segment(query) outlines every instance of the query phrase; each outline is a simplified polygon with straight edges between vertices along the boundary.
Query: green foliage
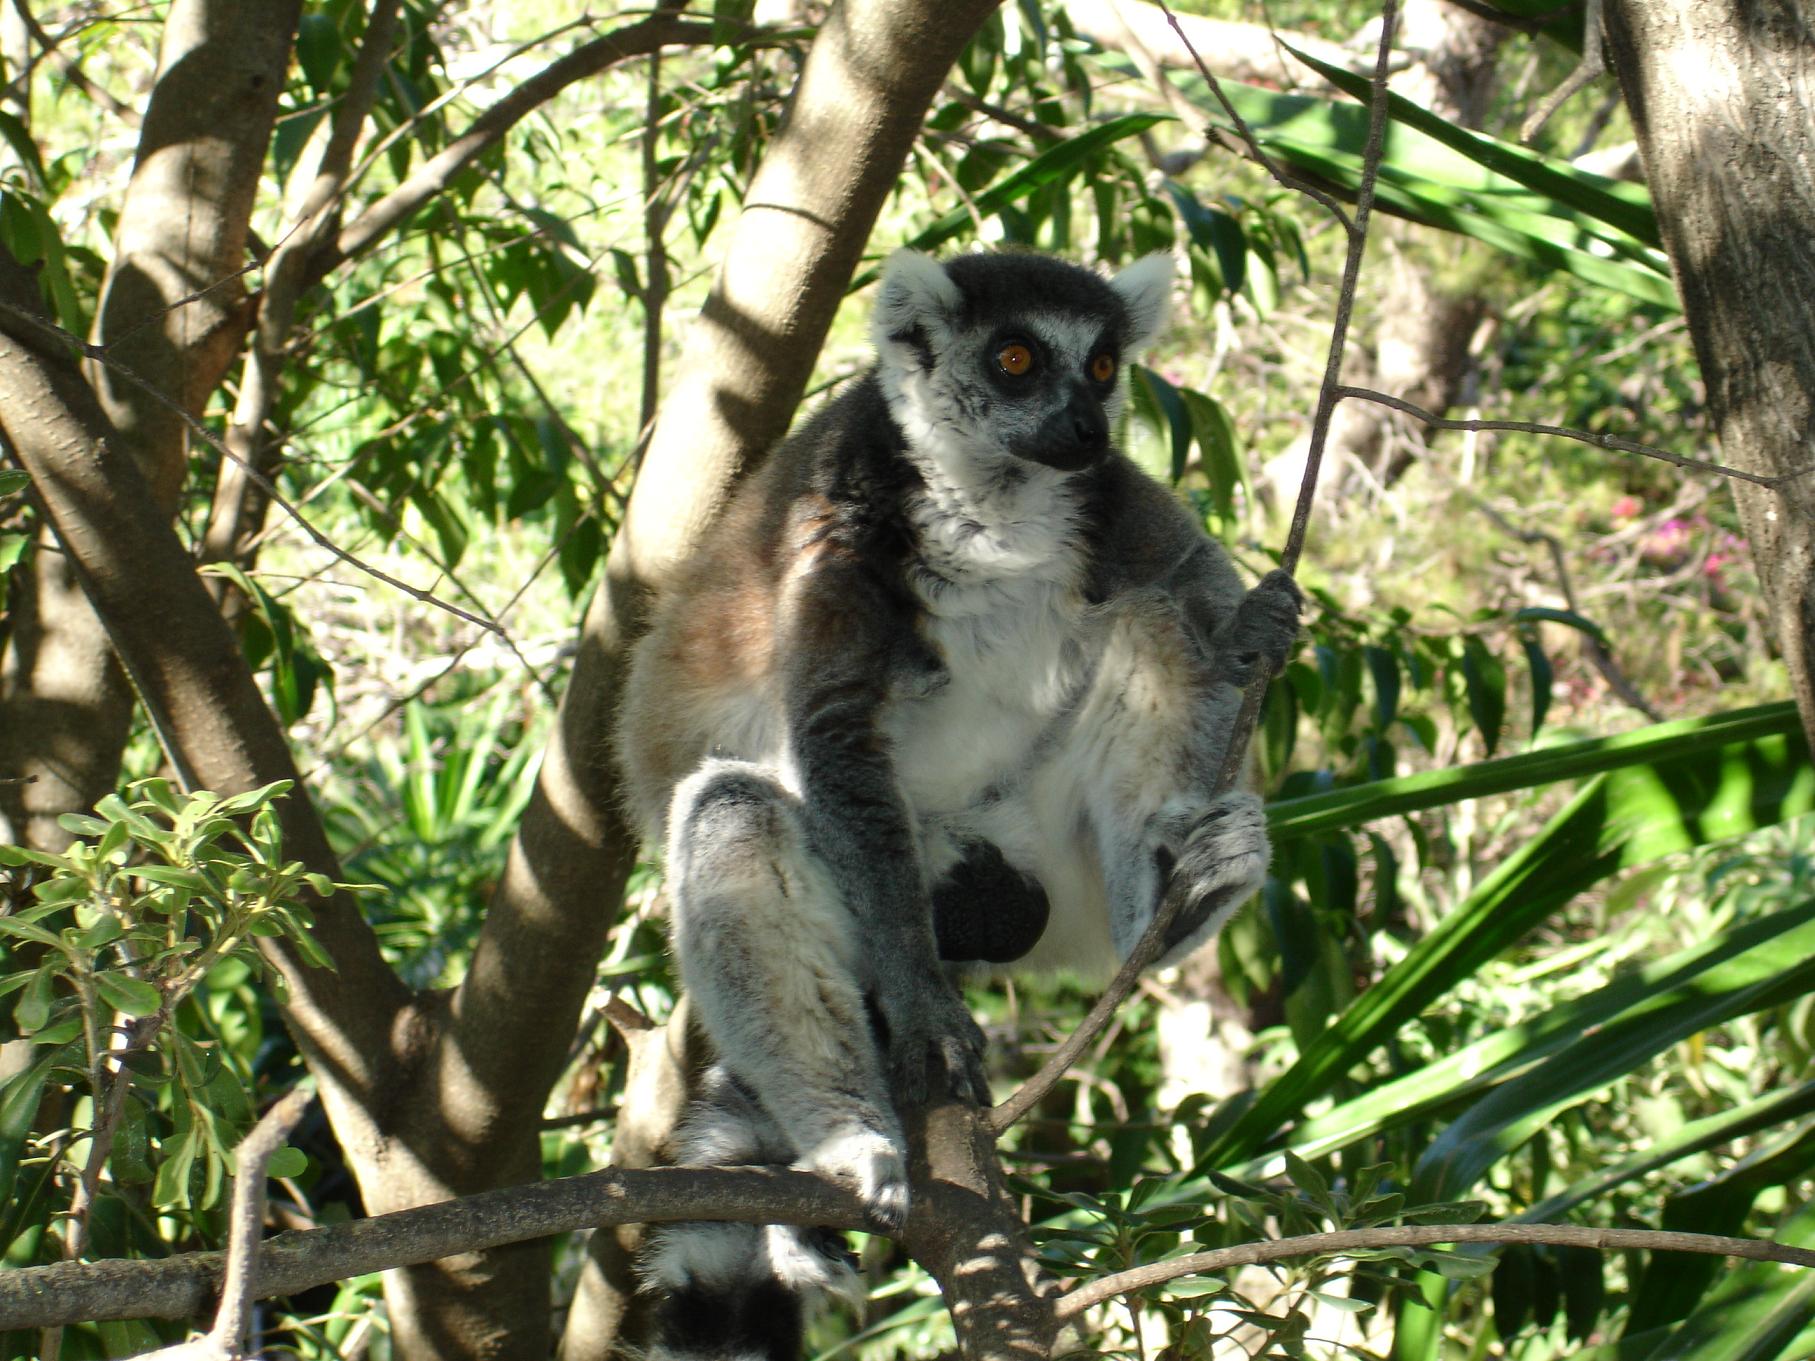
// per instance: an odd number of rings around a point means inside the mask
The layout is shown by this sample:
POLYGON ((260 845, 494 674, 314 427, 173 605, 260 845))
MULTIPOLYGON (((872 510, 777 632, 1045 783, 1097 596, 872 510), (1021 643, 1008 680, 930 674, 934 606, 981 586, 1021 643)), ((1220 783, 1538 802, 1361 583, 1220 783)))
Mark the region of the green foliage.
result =
MULTIPOLYGON (((8 966, 0 978, 16 1034, 31 1046, 30 1059, 0 1087, 0 1238, 11 1266, 56 1258, 57 1232, 70 1254, 155 1255, 215 1236, 234 1147, 253 1121, 263 991, 282 999, 282 977, 265 964, 258 942, 274 939, 314 968, 332 965, 313 938, 305 896, 344 889, 284 858, 276 803, 290 791, 289 781, 225 798, 202 790, 183 796, 165 780, 149 778, 101 800, 94 815, 61 819, 77 837, 61 854, 0 845, 0 863, 15 869, 21 902, 0 918, 8 966), (35 1123, 46 1106, 62 1114, 48 1129, 35 1123)), ((272 1162, 272 1176, 295 1176, 304 1167, 300 1153, 286 1149, 272 1162)))
POLYGON ((384 896, 369 912, 389 956, 413 986, 434 986, 460 973, 475 939, 485 905, 501 874, 512 834, 533 790, 541 742, 515 719, 512 693, 502 685, 483 703, 430 706, 414 700, 403 707, 400 741, 379 743, 362 767, 345 766, 324 784, 324 811, 331 836, 350 874, 385 888, 384 896))

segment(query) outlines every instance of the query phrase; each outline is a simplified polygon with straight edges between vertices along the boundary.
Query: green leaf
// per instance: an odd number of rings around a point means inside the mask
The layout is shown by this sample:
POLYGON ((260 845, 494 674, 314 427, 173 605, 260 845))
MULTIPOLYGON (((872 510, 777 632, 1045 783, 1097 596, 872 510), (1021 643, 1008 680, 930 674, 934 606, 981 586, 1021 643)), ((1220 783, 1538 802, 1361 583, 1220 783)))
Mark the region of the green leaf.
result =
MULTIPOLYGON (((60 948, 61 942, 57 934, 33 922, 22 920, 20 915, 9 917, 0 917, 0 934, 10 935, 55 948, 60 948)), ((58 906, 53 904, 52 909, 58 906)))
POLYGON ((149 883, 181 889, 195 896, 208 897, 214 892, 206 877, 198 871, 172 865, 144 865, 130 867, 123 872, 129 877, 149 883))
POLYGON ((1397 717, 1400 692, 1400 679, 1397 657, 1391 650, 1375 645, 1369 645, 1363 648, 1364 659, 1373 680, 1375 697, 1374 706, 1376 726, 1384 731, 1397 717))
POLYGON ((68 1047, 44 1051, 31 1066, 13 1077, 0 1088, 0 1206, 9 1205, 17 1175, 19 1160, 35 1120, 44 1088, 58 1066, 69 1062, 76 1057, 68 1047))
POLYGON ((111 912, 103 912, 88 926, 74 933, 73 943, 78 949, 92 954, 119 939, 125 934, 125 927, 120 918, 111 912))
POLYGON ((0 844, 0 863, 18 867, 28 865, 35 865, 56 870, 69 870, 73 864, 68 857, 12 845, 0 844))
POLYGON ((1170 452, 1170 479, 1175 485, 1182 477, 1187 460, 1192 431, 1190 416, 1177 388, 1157 373, 1141 365, 1131 365, 1132 381, 1130 387, 1131 395, 1136 395, 1135 410, 1154 427, 1157 433, 1167 438, 1170 452))
POLYGON ((109 1161, 109 1167, 115 1181, 123 1185, 142 1185, 152 1182, 155 1174, 150 1164, 150 1114, 145 1105, 130 1092, 124 1099, 121 1118, 116 1128, 114 1145, 109 1161))
POLYGON ((1515 612, 1512 617, 1514 622, 1521 623, 1542 621, 1560 624, 1577 630, 1588 635, 1604 647, 1611 647, 1610 641, 1598 624, 1573 611, 1546 607, 1524 607, 1515 612))
POLYGON ((1535 739, 1541 728, 1551 703, 1555 669, 1535 638, 1527 637, 1521 640, 1530 671, 1532 708, 1531 735, 1535 739))
POLYGON ((332 93, 333 81, 346 45, 333 16, 327 13, 313 12, 304 14, 298 22, 295 45, 298 63, 316 96, 326 97, 332 93))
MULTIPOLYGON (((1400 1026, 1579 893, 1615 872, 1681 850, 1803 814, 1815 807, 1815 773, 1793 707, 1779 704, 1715 720, 1691 720, 1604 740, 1587 757, 1601 761, 1614 752, 1628 765, 1596 778, 1364 993, 1247 1107, 1216 1127, 1200 1165, 1228 1165, 1250 1158, 1281 1124, 1385 1042, 1400 1026), (1713 735, 1768 732, 1774 724, 1779 734, 1716 743, 1713 735)), ((1501 767, 1551 754, 1538 753, 1493 764, 1501 767)))
MULTIPOLYGON (((0 137, 10 146, 19 162, 28 172, 35 192, 48 195, 49 191, 45 168, 38 149, 22 121, 12 113, 0 111, 0 137)), ((7 490, 0 487, 0 494, 7 490)), ((13 77, 17 72, 8 72, 13 77)))
POLYGON ((1183 388, 1178 390, 1190 418, 1192 436, 1199 447, 1218 513, 1225 518, 1233 517, 1235 488, 1249 488, 1246 464, 1238 449, 1234 423, 1225 407, 1215 399, 1193 389, 1183 388))
POLYGON ((1247 253, 1247 239, 1236 219, 1226 212, 1206 207, 1189 189, 1168 178, 1165 187, 1186 227, 1192 241, 1199 249, 1213 253, 1217 261, 1223 288, 1228 293, 1238 292, 1243 286, 1247 253))
POLYGON ((186 1206, 190 1205, 189 1182, 202 1136, 192 1123, 187 1123, 173 1140, 165 1140, 161 1151, 164 1157, 157 1170, 152 1195, 154 1201, 161 1206, 186 1206))
POLYGON ((1579 1036, 1478 1099, 1428 1146, 1415 1167, 1413 1200, 1449 1199, 1470 1191, 1489 1167, 1523 1144, 1558 1115, 1677 1043, 1725 1021, 1783 1004, 1815 988, 1815 901, 1742 926, 1662 977, 1669 986, 1655 988, 1618 1013, 1573 1033, 1579 1036))
POLYGON ((1504 724, 1506 703, 1505 697, 1506 679, 1504 667, 1479 638, 1471 635, 1463 640, 1463 672, 1471 715, 1483 739, 1487 754, 1491 757, 1497 747, 1504 724))
POLYGON ((54 984, 64 962, 60 956, 54 956, 35 971, 14 1008, 14 1017, 20 1033, 28 1036, 42 1029, 50 1020, 54 999, 54 984))
POLYGON ((94 977, 94 982, 103 999, 120 1012, 133 1017, 142 1017, 155 1013, 163 1003, 163 996, 159 989, 146 981, 118 972, 98 972, 94 977))
POLYGON ((287 1145, 274 1152, 267 1167, 267 1176, 274 1178, 295 1178, 307 1171, 308 1159, 303 1150, 287 1145))
MULTIPOLYGON (((992 214, 1081 169, 1093 158, 1116 143, 1171 120, 1170 116, 1143 113, 1124 115, 1107 121, 1042 153, 971 199, 977 213, 992 214)), ((952 210, 906 243, 911 248, 927 252, 970 229, 974 221, 970 204, 952 210)), ((878 277, 880 270, 876 266, 860 272, 850 285, 850 292, 866 287, 878 277)))
POLYGON ((232 796, 221 801, 217 810, 220 814, 230 817, 237 817, 265 806, 288 794, 294 786, 294 780, 282 779, 267 784, 256 789, 232 796))

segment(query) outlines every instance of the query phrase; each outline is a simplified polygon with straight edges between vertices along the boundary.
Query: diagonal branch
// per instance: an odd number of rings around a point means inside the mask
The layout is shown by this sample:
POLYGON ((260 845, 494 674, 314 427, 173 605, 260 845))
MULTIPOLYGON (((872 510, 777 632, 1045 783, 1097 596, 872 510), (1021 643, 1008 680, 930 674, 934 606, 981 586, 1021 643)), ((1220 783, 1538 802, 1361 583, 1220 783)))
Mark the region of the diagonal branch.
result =
MULTIPOLYGON (((187 785, 230 793, 297 776, 292 755, 232 636, 173 529, 154 502, 144 474, 123 449, 92 391, 59 348, 48 347, 42 333, 21 335, 10 319, 33 303, 36 286, 31 274, 0 252, 0 296, 9 300, 0 334, 0 432, 33 481, 35 496, 148 711, 174 766, 187 785)), ((408 996, 380 954, 374 937, 352 898, 342 893, 319 907, 315 934, 337 965, 337 974, 311 968, 276 942, 270 944, 293 995, 291 1012, 300 1040, 324 1080, 367 1095, 381 1087, 393 1020, 408 996)), ((313 805, 298 793, 279 806, 286 850, 316 872, 342 878, 313 805)))
POLYGON ((1067 1320, 1115 1296, 1157 1285, 1187 1275, 1200 1275, 1308 1256, 1341 1255, 1399 1247, 1429 1247, 1454 1244, 1531 1244, 1587 1248, 1600 1251, 1669 1251, 1775 1262, 1815 1269, 1815 1251, 1763 1240, 1693 1233, 1564 1225, 1510 1223, 1391 1226, 1337 1231, 1272 1241, 1259 1241, 1208 1252, 1191 1254, 1101 1277, 1068 1293, 1058 1304, 1058 1313, 1067 1320))
POLYGON ((141 1355, 138 1361, 238 1361, 243 1358, 260 1257, 266 1194, 266 1169, 309 1102, 310 1093, 296 1088, 279 1100, 237 1146, 229 1219, 230 1236, 215 1323, 203 1337, 141 1355))
POLYGON ((709 45, 723 40, 722 30, 715 23, 658 15, 587 42, 527 80, 475 118, 467 130, 342 229, 334 239, 317 250, 300 275, 303 289, 320 282, 343 262, 365 251, 443 191, 458 173, 502 138, 517 122, 569 86, 630 58, 649 55, 668 45, 709 45))
POLYGON ((263 293, 226 438, 235 456, 221 466, 200 551, 203 561, 236 561, 249 566, 252 537, 261 526, 267 502, 252 473, 271 474, 277 460, 277 441, 266 437, 265 428, 276 400, 284 360, 291 338, 308 260, 333 233, 357 140, 371 108, 390 52, 401 0, 375 0, 345 93, 340 100, 314 179, 289 231, 267 260, 263 293))

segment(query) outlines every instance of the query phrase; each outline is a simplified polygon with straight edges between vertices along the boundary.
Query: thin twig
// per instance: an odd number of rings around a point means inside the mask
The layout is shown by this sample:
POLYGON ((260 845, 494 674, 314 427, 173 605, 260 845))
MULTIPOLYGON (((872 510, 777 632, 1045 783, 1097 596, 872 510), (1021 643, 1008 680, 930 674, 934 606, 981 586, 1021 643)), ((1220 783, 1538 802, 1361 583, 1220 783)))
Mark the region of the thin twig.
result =
POLYGON ((1815 463, 1785 474, 1760 475, 1711 461, 1690 458, 1622 437, 1550 425, 1502 420, 1465 420, 1439 417, 1406 400, 1366 388, 1343 386, 1336 391, 1338 396, 1383 405, 1407 414, 1435 428, 1468 432, 1502 431, 1559 437, 1611 450, 1635 454, 1669 463, 1675 466, 1744 481, 1772 490, 1780 490, 1786 483, 1815 471, 1815 463))
MULTIPOLYGON (((1557 587, 1568 611, 1580 613, 1562 542, 1549 533, 1521 529, 1485 500, 1472 497, 1480 510, 1506 533, 1527 545, 1543 547, 1550 558, 1557 578, 1557 587)), ((1665 722, 1664 715, 1640 693, 1623 671, 1609 649, 1594 634, 1581 634, 1582 652, 1620 699, 1655 723, 1665 722)))
POLYGON ((1644 1250, 1695 1253, 1815 1268, 1815 1251, 1754 1239, 1679 1232, 1535 1224, 1456 1224, 1395 1226, 1329 1232, 1273 1241, 1255 1242, 1209 1252, 1192 1254, 1098 1278, 1069 1292, 1056 1305, 1061 1318, 1069 1319, 1119 1294, 1154 1286, 1187 1275, 1199 1275, 1304 1256, 1341 1255, 1399 1247, 1425 1247, 1453 1244, 1533 1244, 1587 1248, 1602 1251, 1644 1250))
POLYGON ((259 1260, 266 1198, 266 1169, 311 1100, 311 1093, 295 1088, 277 1102, 239 1144, 235 1152, 236 1167, 229 1214, 229 1244, 219 1306, 212 1328, 203 1337, 141 1355, 138 1361, 239 1361, 244 1355, 259 1260))
MULTIPOLYGON (((1282 186, 1303 194, 1319 203, 1341 223, 1345 229, 1352 232, 1354 228, 1339 202, 1334 197, 1285 171, 1262 147, 1248 124, 1225 93, 1219 80, 1210 70, 1194 46, 1177 18, 1162 0, 1158 0, 1159 6, 1192 58, 1201 77, 1205 81, 1253 156, 1282 186)), ((1382 43, 1381 53, 1389 53, 1389 44, 1382 43)))
MULTIPOLYGON (((1385 0, 1372 92, 1370 128, 1352 225, 1345 218, 1349 242, 1328 358, 1298 504, 1282 557, 1282 565, 1291 572, 1300 556, 1340 376, 1341 361, 1355 295, 1372 202, 1375 177, 1384 144, 1387 102, 1386 89, 1398 0, 1385 0)), ((1166 931, 1183 906, 1184 890, 1177 884, 1170 886, 1150 925, 1087 1016, 1032 1078, 989 1113, 989 1127, 999 1135, 1018 1121, 1063 1078, 1133 989, 1140 974, 1161 956, 1166 931)), ((1241 771, 1266 683, 1262 678, 1248 687, 1227 750, 1218 789, 1230 788, 1241 771)), ((1190 40, 1178 29, 1188 48, 1190 40)))
POLYGON ((1521 124, 1518 137, 1523 144, 1532 142, 1548 121, 1565 102, 1587 85, 1606 73, 1605 48, 1602 31, 1602 0, 1587 0, 1583 25, 1582 53, 1579 63, 1521 124))

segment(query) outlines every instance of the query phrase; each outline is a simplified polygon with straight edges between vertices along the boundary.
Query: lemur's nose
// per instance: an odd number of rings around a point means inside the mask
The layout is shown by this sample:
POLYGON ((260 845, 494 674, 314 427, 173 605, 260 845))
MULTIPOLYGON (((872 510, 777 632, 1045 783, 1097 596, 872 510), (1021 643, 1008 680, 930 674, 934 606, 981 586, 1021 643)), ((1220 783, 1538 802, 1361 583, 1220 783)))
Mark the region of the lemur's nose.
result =
POLYGON ((1073 392, 1067 406, 1067 413, 1070 419, 1072 431, 1079 444, 1088 446, 1102 444, 1107 438, 1107 419, 1101 404, 1096 397, 1081 387, 1077 387, 1073 392))

